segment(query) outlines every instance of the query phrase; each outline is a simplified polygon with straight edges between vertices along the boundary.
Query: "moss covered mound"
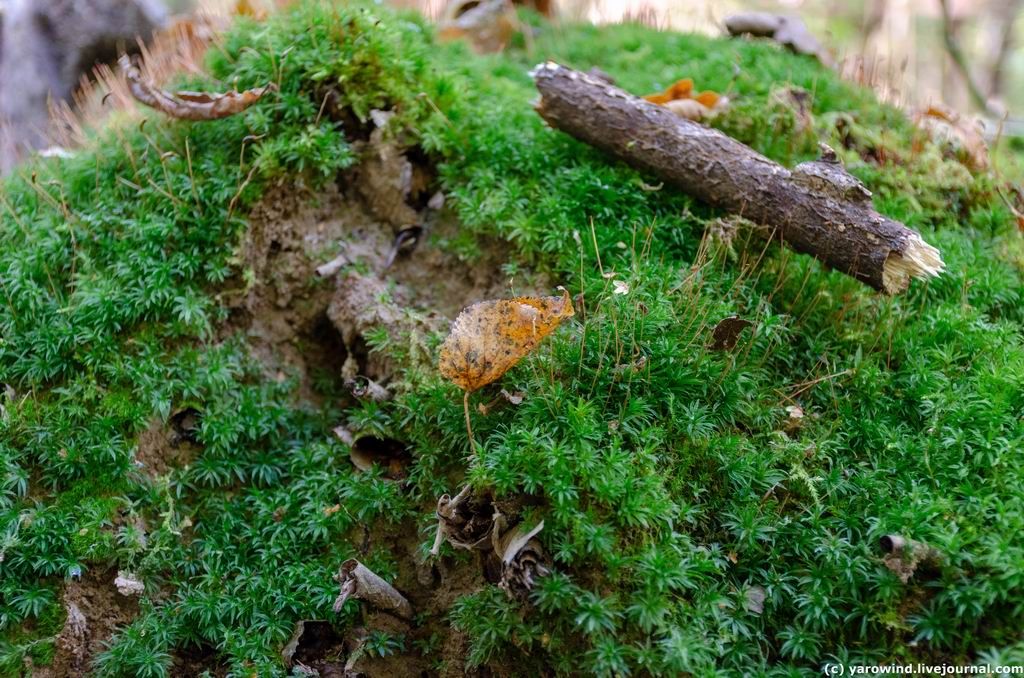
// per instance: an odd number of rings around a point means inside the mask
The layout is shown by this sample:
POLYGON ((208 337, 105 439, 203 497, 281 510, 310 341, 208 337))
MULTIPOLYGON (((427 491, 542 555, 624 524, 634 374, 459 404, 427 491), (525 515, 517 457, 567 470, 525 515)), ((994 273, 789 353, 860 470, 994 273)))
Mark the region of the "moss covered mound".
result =
POLYGON ((6 675, 302 675, 307 665, 329 676, 346 665, 371 675, 714 674, 814 674, 827 662, 1023 663, 1024 659, 1024 364, 1021 236, 991 174, 970 172, 953 155, 919 137, 905 116, 811 62, 761 42, 727 41, 627 27, 543 26, 504 56, 477 57, 460 45, 438 46, 422 20, 376 7, 305 4, 260 23, 242 19, 208 56, 208 74, 189 88, 253 87, 274 80, 280 89, 238 117, 207 123, 172 122, 153 113, 120 113, 71 158, 41 160, 5 182, 0 195, 0 403, 0 670, 6 675), (724 216, 544 126, 532 109, 528 67, 547 57, 584 69, 598 66, 637 94, 658 90, 683 76, 729 96, 733 105, 714 124, 784 164, 812 158, 819 139, 830 142, 872 190, 877 209, 910 225, 943 251, 948 271, 892 300, 773 244, 718 237, 724 216), (578 315, 497 384, 472 396, 476 456, 471 458, 459 391, 436 374, 436 349, 458 307, 482 298, 509 295, 509 279, 517 292, 565 286, 577 297, 578 315), (524 596, 508 596, 484 554, 445 547, 431 560, 437 498, 469 482, 482 504, 526 525, 545 521, 538 538, 550 571, 524 596), (376 151, 398 148, 409 163, 426 229, 420 248, 384 266, 396 225, 371 200, 376 151), (338 565, 355 556, 407 595, 416 616, 404 623, 352 599, 333 612, 338 565), (890 533, 925 543, 940 555, 918 566, 883 558, 878 539, 890 533), (713 326, 734 313, 753 322, 733 351, 709 350, 713 326), (350 461, 350 448, 388 461, 361 472, 350 461), (337 278, 319 278, 312 270, 348 252, 337 278), (305 631, 282 657, 299 620, 327 620, 305 631), (389 399, 367 398, 368 379, 387 388, 389 399), (436 188, 448 197, 444 211, 425 207, 436 188), (373 111, 394 112, 378 136, 373 111))

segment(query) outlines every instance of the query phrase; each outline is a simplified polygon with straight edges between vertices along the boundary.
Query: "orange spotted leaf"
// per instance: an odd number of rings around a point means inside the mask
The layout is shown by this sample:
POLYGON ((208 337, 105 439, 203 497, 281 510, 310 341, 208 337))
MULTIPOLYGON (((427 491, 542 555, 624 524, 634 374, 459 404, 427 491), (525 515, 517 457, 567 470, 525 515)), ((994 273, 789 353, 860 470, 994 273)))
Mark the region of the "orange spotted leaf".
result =
POLYGON ((663 92, 645 96, 644 99, 652 103, 663 104, 676 99, 690 98, 693 88, 693 81, 687 77, 674 83, 663 92))
POLYGON ((713 91, 695 92, 692 79, 685 78, 678 81, 662 92, 648 95, 643 97, 646 101, 669 108, 672 112, 681 117, 692 120, 698 121, 720 111, 727 102, 726 98, 713 91))
POLYGON ((568 292, 563 290, 563 296, 541 297, 520 297, 509 299, 483 301, 466 308, 455 321, 449 334, 441 348, 439 366, 441 374, 467 392, 474 391, 498 379, 530 352, 565 319, 574 315, 574 309, 568 292))
POLYGON ((709 90, 700 93, 694 96, 693 99, 699 102, 709 109, 714 108, 719 101, 720 97, 717 93, 709 90))

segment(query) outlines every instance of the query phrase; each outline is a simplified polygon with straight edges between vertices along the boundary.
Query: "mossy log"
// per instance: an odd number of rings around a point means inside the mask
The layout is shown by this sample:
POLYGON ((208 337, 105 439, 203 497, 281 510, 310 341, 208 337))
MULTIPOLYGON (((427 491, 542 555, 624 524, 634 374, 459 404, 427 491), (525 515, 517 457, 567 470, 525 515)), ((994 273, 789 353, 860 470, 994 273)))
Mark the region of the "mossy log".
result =
POLYGON ((925 242, 918 233, 872 209, 871 194, 856 178, 847 173, 827 147, 824 158, 788 169, 719 131, 677 116, 664 107, 654 105, 590 75, 550 62, 535 67, 532 76, 541 95, 535 109, 550 125, 596 147, 708 203, 760 224, 797 252, 806 253, 886 294, 905 292, 911 278, 927 278, 938 275, 945 267, 938 250, 925 242))

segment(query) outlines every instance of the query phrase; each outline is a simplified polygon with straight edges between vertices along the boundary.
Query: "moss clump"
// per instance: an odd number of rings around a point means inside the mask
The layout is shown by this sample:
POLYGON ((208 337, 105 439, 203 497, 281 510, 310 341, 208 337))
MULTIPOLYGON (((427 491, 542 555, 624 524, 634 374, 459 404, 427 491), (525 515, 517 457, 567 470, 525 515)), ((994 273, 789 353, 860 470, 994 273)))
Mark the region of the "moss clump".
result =
MULTIPOLYGON (((78 571, 112 566, 137 572, 149 586, 140 614, 96 660, 99 675, 169 676, 175 653, 210 646, 238 674, 284 675, 279 653, 298 618, 329 618, 343 631, 357 620, 355 603, 333 615, 333 572, 362 542, 361 524, 419 526, 425 552, 434 500, 463 477, 501 499, 524 499, 523 516, 546 520, 541 539, 555 564, 523 606, 488 585, 453 602, 446 618, 470 639, 466 657, 441 656, 436 637, 373 645, 424 658, 438 670, 507 662, 528 674, 550 666, 563 673, 792 673, 812 671, 827 661, 1021 662, 1018 616, 1024 601, 1024 464, 1021 239, 990 178, 963 173, 939 155, 914 155, 911 126, 900 114, 807 60, 765 44, 662 33, 635 26, 543 28, 530 49, 479 59, 460 46, 436 47, 422 22, 377 8, 305 5, 262 23, 240 22, 210 58, 209 87, 279 82, 281 92, 234 118, 200 125, 159 120, 111 126, 73 159, 39 164, 5 183, 0 238, 0 380, 9 385, 0 422, 0 554, 0 667, 9 674, 49 659, 63 620, 59 587, 78 571), (397 399, 343 411, 297 403, 295 381, 268 379, 240 335, 221 340, 225 292, 246 284, 236 253, 248 210, 274 181, 325 183, 355 160, 349 144, 372 107, 397 110, 395 124, 433 156, 463 231, 449 246, 470 258, 485 236, 509 241, 517 264, 543 267, 586 301, 577 318, 500 383, 524 402, 473 417, 479 452, 470 463, 459 392, 413 364, 397 399), (811 260, 771 246, 735 243, 736 261, 710 254, 701 233, 719 214, 544 126, 530 108, 529 66, 544 58, 606 70, 633 92, 651 92, 683 76, 733 97, 736 108, 719 124, 780 162, 805 160, 814 149, 762 117, 780 85, 805 89, 820 136, 831 138, 830 116, 850 115, 902 161, 880 164, 851 142, 845 157, 875 193, 878 209, 913 226, 943 251, 949 272, 895 300, 882 298, 811 260), (201 403, 200 455, 190 464, 153 479, 135 469, 133 448, 150 421, 201 403), (390 483, 381 472, 355 474, 330 430, 339 421, 407 442, 415 458, 407 484, 390 483), (923 540, 948 555, 938 572, 903 583, 882 564, 876 540, 888 532, 923 540), (755 321, 733 353, 708 350, 710 328, 732 312, 755 321), (352 116, 348 127, 321 113, 328 90, 352 116), (630 289, 616 295, 609 273, 630 289)), ((363 561, 390 580, 404 567, 387 542, 374 540, 363 561)))

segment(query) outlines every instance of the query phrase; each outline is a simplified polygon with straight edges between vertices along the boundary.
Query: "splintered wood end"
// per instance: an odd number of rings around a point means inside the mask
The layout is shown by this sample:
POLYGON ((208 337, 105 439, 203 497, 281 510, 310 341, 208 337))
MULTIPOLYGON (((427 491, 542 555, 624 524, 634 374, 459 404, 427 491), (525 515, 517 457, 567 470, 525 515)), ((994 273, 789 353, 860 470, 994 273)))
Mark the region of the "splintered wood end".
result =
POLYGON ((938 249, 927 243, 917 233, 910 233, 903 254, 894 251, 889 254, 884 264, 882 274, 884 291, 889 294, 897 294, 907 290, 911 278, 928 279, 940 275, 946 268, 938 249))

